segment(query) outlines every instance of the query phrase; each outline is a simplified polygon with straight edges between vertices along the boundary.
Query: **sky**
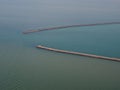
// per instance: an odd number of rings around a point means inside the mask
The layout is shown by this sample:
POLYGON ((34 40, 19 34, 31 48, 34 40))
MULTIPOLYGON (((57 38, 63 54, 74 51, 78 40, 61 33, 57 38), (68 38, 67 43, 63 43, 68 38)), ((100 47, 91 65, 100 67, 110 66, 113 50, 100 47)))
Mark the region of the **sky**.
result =
POLYGON ((85 23, 103 22, 116 21, 120 21, 120 0, 73 0, 75 1, 71 0, 0 0, 0 21, 1 21, 0 23, 9 23, 9 24, 14 22, 14 24, 17 23, 31 24, 35 24, 39 23, 38 25, 44 26, 49 25, 65 25, 85 23))

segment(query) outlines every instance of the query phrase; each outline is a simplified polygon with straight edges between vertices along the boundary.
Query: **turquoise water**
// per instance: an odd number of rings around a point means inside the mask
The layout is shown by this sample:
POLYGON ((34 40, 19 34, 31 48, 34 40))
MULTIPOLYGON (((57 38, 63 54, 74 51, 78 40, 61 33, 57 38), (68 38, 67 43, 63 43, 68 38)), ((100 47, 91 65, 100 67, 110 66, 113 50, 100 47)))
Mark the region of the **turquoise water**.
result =
POLYGON ((115 25, 108 25, 88 27, 79 27, 63 29, 58 30, 46 31, 30 36, 30 37, 34 37, 34 41, 37 41, 34 43, 44 45, 48 47, 56 48, 66 50, 78 52, 82 52, 87 53, 99 55, 111 57, 115 57, 120 58, 120 40, 119 42, 120 34, 120 25, 119 24, 115 25))
POLYGON ((113 0, 100 0, 102 1, 94 0, 73 0, 75 1, 69 0, 50 0, 52 1, 46 0, 23 0, 19 1, 9 0, 0 0, 0 61, 0 90, 120 90, 119 82, 120 84, 120 63, 111 61, 104 60, 85 57, 64 54, 46 51, 40 49, 36 49, 35 46, 40 44, 52 47, 66 50, 70 50, 96 54, 120 58, 119 54, 120 50, 119 46, 120 46, 119 36, 120 30, 120 25, 94 26, 96 27, 84 27, 70 28, 58 30, 48 31, 26 35, 23 35, 22 32, 26 30, 33 29, 44 28, 53 26, 57 26, 77 24, 104 22, 120 21, 120 13, 119 6, 120 2, 117 0, 111 1, 113 0))

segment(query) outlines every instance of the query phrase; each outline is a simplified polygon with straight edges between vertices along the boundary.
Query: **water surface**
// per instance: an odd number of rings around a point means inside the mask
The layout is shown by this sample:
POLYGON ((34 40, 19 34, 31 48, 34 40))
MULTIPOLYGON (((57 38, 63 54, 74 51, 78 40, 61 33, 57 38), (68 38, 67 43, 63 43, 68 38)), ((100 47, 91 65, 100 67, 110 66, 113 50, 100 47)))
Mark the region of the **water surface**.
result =
POLYGON ((19 0, 21 1, 15 0, 0 0, 0 61, 0 90, 92 90, 120 90, 119 82, 120 84, 120 63, 98 59, 63 54, 36 49, 35 46, 39 44, 43 44, 44 45, 61 49, 78 51, 87 52, 103 55, 114 57, 119 57, 120 47, 119 49, 120 44, 119 40, 120 26, 116 25, 91 27, 71 28, 60 30, 49 31, 35 34, 24 35, 20 32, 31 29, 45 28, 46 27, 79 24, 90 23, 103 22, 107 22, 120 21, 120 2, 117 0, 74 0, 19 0))

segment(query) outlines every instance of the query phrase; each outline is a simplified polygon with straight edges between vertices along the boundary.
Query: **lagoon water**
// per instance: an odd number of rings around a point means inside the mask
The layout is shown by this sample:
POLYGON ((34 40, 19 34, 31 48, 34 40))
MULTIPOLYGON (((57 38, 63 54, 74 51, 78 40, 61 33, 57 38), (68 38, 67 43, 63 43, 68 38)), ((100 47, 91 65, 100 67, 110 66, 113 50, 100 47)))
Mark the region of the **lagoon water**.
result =
POLYGON ((0 61, 0 90, 120 90, 119 82, 120 84, 120 63, 111 61, 104 60, 85 57, 58 53, 43 50, 34 48, 35 46, 40 44, 51 47, 66 50, 81 52, 120 58, 120 25, 118 24, 114 25, 110 25, 89 27, 82 27, 70 28, 58 30, 47 31, 25 35, 22 34, 23 31, 31 29, 45 28, 47 27, 67 25, 78 24, 83 24, 101 22, 107 22, 120 21, 120 12, 119 7, 120 1, 116 0, 71 0, 22 0, 18 1, 10 0, 0 0, 0 61))

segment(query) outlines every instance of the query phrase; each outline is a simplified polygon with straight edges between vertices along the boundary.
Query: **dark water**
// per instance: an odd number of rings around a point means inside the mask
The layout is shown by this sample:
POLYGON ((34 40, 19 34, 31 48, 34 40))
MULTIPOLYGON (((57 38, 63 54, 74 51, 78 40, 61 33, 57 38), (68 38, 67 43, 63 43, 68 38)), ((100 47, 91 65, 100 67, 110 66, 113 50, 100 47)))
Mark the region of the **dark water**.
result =
POLYGON ((120 37, 120 25, 110 25, 104 26, 86 27, 70 28, 66 29, 50 31, 39 33, 34 34, 24 35, 20 32, 30 29, 35 29, 53 26, 90 23, 103 22, 107 22, 120 21, 120 12, 119 7, 120 1, 116 0, 72 0, 19 0, 21 1, 15 0, 0 0, 0 90, 120 90, 119 82, 120 84, 120 63, 116 62, 90 58, 70 55, 63 54, 41 50, 34 47, 39 44, 40 44, 61 49, 77 51, 90 53, 120 58, 120 47, 119 49, 120 43, 119 39, 120 37))

